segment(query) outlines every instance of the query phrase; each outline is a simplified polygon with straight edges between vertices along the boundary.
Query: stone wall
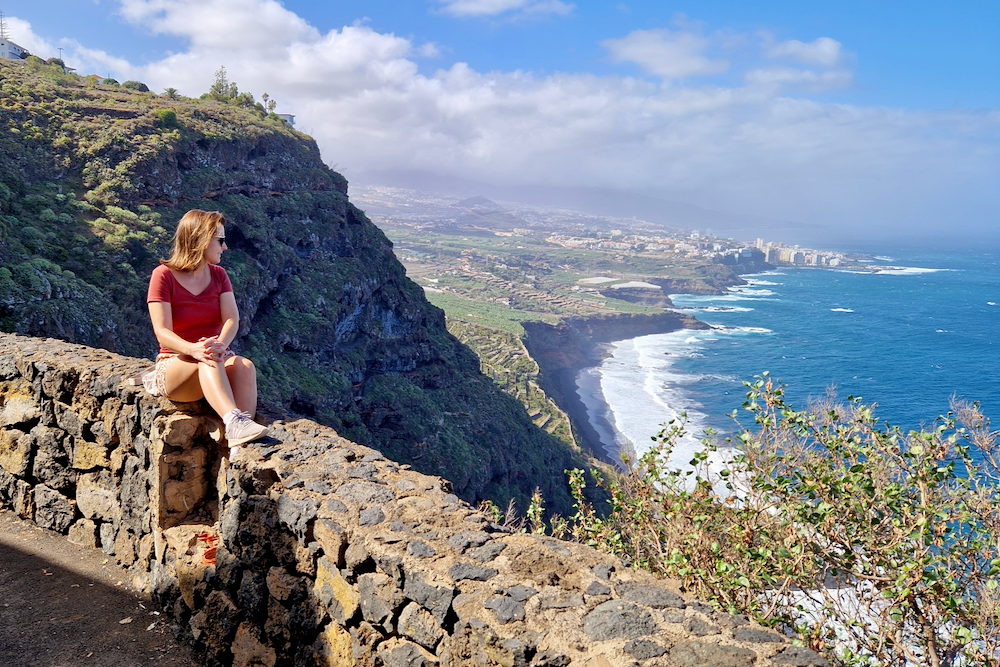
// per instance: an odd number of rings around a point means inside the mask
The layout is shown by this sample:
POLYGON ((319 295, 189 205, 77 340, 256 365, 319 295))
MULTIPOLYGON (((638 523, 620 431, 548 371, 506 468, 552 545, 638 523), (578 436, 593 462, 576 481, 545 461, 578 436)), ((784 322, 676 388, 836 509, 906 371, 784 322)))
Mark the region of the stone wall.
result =
POLYGON ((680 595, 675 585, 623 567, 617 560, 592 548, 535 535, 513 534, 459 500, 443 480, 414 472, 313 422, 275 423, 272 437, 244 449, 234 463, 222 456, 220 420, 199 404, 173 404, 121 383, 148 363, 77 345, 0 334, 0 502, 26 519, 114 556, 202 653, 205 664, 371 666, 485 665, 559 667, 825 665, 825 659, 767 630, 680 595))

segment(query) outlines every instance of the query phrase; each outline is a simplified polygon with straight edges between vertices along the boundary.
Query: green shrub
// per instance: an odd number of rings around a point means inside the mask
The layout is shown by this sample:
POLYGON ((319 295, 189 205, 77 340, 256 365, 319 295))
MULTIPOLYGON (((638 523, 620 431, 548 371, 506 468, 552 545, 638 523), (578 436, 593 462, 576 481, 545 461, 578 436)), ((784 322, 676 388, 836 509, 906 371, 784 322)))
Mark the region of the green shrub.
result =
POLYGON ((141 92, 151 92, 147 85, 141 82, 133 80, 128 80, 121 84, 122 88, 133 90, 141 92))
POLYGON ((564 531, 619 555, 635 566, 682 580, 686 589, 726 610, 746 614, 824 650, 837 664, 872 667, 884 665, 992 666, 1000 652, 1000 472, 995 435, 976 405, 959 404, 932 429, 906 434, 876 419, 872 408, 850 398, 845 406, 828 401, 799 412, 785 402, 783 387, 765 376, 750 386, 744 406, 754 417, 754 429, 740 429, 737 452, 727 469, 711 471, 712 447, 708 445, 694 458, 695 472, 682 473, 666 464, 671 451, 683 433, 683 423, 671 423, 655 438, 656 446, 636 462, 627 462, 627 473, 597 480, 611 492, 611 512, 604 518, 582 499, 583 475, 579 470, 570 474, 578 512, 564 531))
POLYGON ((160 124, 162 126, 166 128, 175 128, 179 127, 177 119, 176 112, 170 109, 158 109, 153 112, 160 124))

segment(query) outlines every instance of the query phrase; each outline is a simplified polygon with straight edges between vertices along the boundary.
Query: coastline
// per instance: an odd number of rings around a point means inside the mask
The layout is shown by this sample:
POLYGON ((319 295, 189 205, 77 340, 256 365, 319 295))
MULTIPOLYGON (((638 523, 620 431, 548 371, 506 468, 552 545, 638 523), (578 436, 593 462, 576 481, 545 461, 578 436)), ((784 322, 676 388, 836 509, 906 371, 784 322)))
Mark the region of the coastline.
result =
MULTIPOLYGON (((540 322, 525 322, 524 346, 540 368, 539 385, 569 417, 574 436, 583 449, 599 460, 619 466, 621 451, 604 445, 597 430, 591 422, 587 402, 580 394, 577 377, 582 370, 600 365, 603 357, 603 344, 654 334, 667 333, 684 329, 701 330, 711 329, 709 325, 689 315, 672 311, 647 315, 617 315, 594 318, 567 318, 557 325, 540 322)), ((591 400, 607 405, 599 391, 589 391, 591 400)), ((606 427, 613 432, 613 425, 608 422, 606 427)))

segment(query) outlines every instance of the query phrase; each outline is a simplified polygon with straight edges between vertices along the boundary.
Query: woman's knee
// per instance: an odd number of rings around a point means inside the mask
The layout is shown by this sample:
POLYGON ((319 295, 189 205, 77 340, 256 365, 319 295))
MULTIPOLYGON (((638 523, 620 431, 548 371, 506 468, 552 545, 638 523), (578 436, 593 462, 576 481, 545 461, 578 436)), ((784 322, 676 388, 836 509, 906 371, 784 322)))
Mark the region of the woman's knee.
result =
POLYGON ((252 377, 256 378, 256 368, 252 361, 242 356, 235 356, 226 361, 226 367, 230 375, 237 374, 241 376, 252 377))

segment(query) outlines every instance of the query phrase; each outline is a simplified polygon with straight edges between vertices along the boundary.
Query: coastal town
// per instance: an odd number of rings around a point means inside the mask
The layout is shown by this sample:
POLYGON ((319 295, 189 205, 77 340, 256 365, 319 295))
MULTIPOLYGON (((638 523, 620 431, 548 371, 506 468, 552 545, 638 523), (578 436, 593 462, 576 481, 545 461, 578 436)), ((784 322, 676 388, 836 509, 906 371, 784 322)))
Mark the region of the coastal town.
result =
POLYGON ((456 319, 489 322, 495 327, 518 332, 517 320, 619 312, 654 312, 670 305, 668 294, 691 290, 718 290, 727 286, 727 276, 760 272, 784 266, 807 268, 874 271, 892 269, 875 263, 873 256, 803 247, 759 238, 753 243, 718 236, 709 229, 699 230, 669 227, 634 218, 589 215, 577 211, 490 200, 481 196, 463 198, 383 186, 352 187, 352 200, 358 202, 395 243, 395 251, 410 277, 423 286, 430 300, 456 319))

